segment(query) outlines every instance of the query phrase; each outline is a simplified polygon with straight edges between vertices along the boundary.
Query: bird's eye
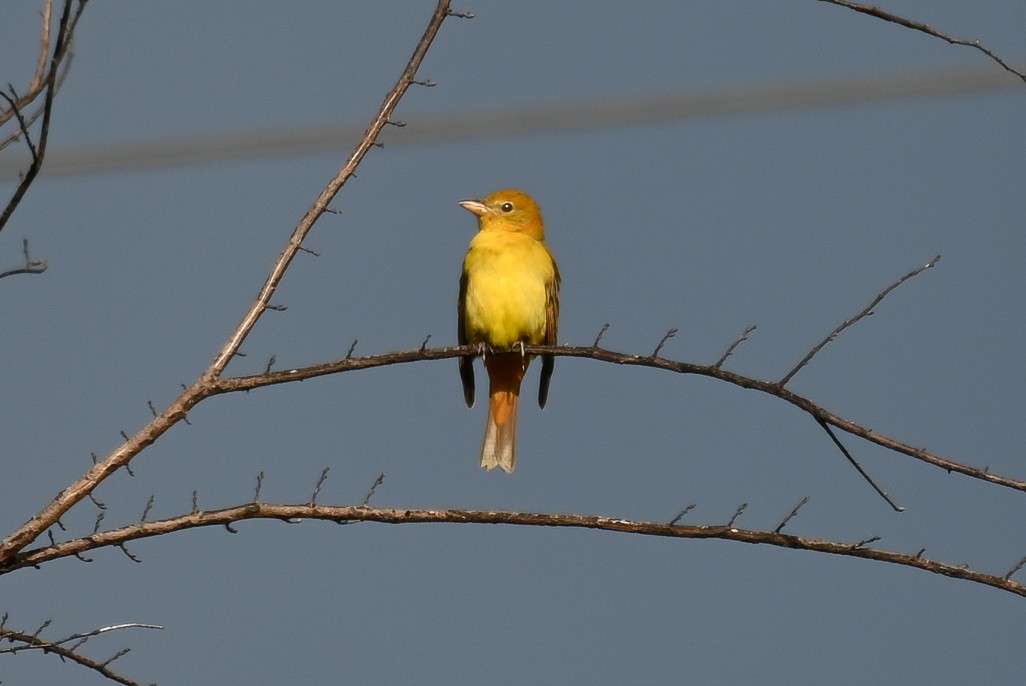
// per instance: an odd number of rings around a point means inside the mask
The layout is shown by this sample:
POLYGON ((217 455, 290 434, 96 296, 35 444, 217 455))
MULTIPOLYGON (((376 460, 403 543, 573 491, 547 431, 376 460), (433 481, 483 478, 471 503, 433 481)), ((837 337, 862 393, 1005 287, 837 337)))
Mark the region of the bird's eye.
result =
POLYGON ((501 205, 500 208, 502 212, 507 213, 512 212, 514 208, 512 203, 506 202, 501 205))

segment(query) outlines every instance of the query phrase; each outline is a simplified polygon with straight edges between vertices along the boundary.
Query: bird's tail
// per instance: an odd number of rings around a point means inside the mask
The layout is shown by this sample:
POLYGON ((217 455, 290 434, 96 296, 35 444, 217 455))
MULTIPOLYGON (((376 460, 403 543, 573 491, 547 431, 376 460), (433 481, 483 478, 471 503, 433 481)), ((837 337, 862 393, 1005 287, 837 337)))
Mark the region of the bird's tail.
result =
POLYGON ((516 459, 515 449, 516 439, 517 409, 521 382, 525 373, 529 359, 523 357, 518 353, 502 353, 489 356, 485 360, 490 382, 490 395, 489 409, 480 463, 482 468, 489 470, 499 467, 508 473, 514 470, 516 459))

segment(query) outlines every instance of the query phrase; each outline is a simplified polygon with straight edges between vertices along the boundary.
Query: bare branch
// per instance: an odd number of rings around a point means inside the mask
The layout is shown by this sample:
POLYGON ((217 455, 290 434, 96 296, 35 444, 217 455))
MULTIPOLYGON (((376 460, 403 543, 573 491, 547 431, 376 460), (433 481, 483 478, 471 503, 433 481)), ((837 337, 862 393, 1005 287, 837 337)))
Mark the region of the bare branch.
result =
POLYGON ((37 61, 36 70, 30 85, 29 92, 37 92, 42 88, 47 65, 50 47, 53 0, 45 0, 42 12, 42 27, 40 43, 40 51, 37 61))
MULTIPOLYGON (((112 657, 101 662, 86 656, 77 651, 91 638, 112 632, 128 629, 148 629, 163 630, 161 625, 138 623, 126 623, 99 628, 85 632, 72 634, 64 638, 48 641, 40 638, 41 632, 51 623, 48 619, 39 630, 31 634, 13 631, 0 624, 0 639, 15 645, 0 649, 0 654, 12 654, 28 651, 38 651, 54 654, 64 660, 76 663, 94 671, 111 681, 128 686, 141 686, 141 684, 109 669, 109 665, 115 660, 127 653, 129 649, 121 649, 112 657)), ((4 625, 7 617, 5 613, 4 625)))
MULTIPOLYGON (((524 346, 525 353, 531 355, 547 355, 583 358, 622 365, 649 367, 684 374, 690 374, 708 377, 779 398, 827 425, 887 449, 945 470, 1026 493, 1026 481, 993 473, 986 469, 974 467, 946 458, 879 433, 833 413, 821 405, 774 382, 755 379, 711 365, 703 365, 659 357, 624 353, 591 346, 524 346)), ((284 383, 290 383, 332 374, 397 364, 475 356, 480 353, 475 345, 421 350, 417 349, 384 353, 365 357, 349 357, 330 362, 261 375, 218 378, 209 391, 210 395, 243 391, 284 383)))
MULTIPOLYGON (((59 519, 62 514, 86 497, 100 483, 121 467, 125 467, 140 452, 155 441, 170 428, 185 418, 189 410, 204 399, 215 394, 218 379, 266 309, 277 287, 308 233, 347 180, 351 177, 414 80, 427 51, 449 13, 449 0, 439 0, 426 29, 399 79, 387 96, 348 161, 328 184, 295 229, 267 278, 256 299, 217 356, 196 382, 188 388, 161 413, 116 449, 0 543, 0 566, 11 559, 14 554, 36 539, 59 519)), ((54 54, 63 51, 71 24, 66 19, 70 11, 72 0, 67 0, 54 54)), ((48 102, 52 101, 52 86, 55 82, 56 67, 51 59, 52 66, 47 94, 48 102)), ((17 203, 12 201, 0 219, 0 229, 17 203)), ((43 131, 48 129, 49 113, 44 118, 43 131)))
POLYGON ((878 294, 870 304, 856 315, 846 320, 836 328, 825 338, 812 348, 806 356, 777 383, 783 387, 817 354, 829 343, 835 339, 843 331, 865 317, 873 314, 873 309, 892 291, 910 279, 924 271, 931 268, 937 264, 941 258, 939 254, 927 263, 909 272, 878 294))
POLYGON ((1026 83, 1026 73, 1014 69, 991 50, 983 45, 977 40, 958 39, 938 31, 926 24, 907 19, 885 11, 879 8, 845 0, 818 0, 830 4, 842 7, 911 29, 945 41, 953 45, 970 47, 980 51, 1007 71, 1021 79, 1026 83))
POLYGON ((3 571, 22 568, 100 548, 116 546, 131 541, 199 527, 224 526, 232 530, 231 524, 248 519, 303 520, 312 519, 345 523, 361 521, 395 524, 436 523, 469 524, 502 524, 524 526, 582 528, 670 538, 691 539, 716 539, 853 557, 900 565, 988 586, 1026 598, 1026 586, 1003 576, 989 574, 961 565, 954 565, 924 559, 921 552, 913 554, 865 547, 880 537, 871 537, 852 543, 807 538, 773 531, 761 531, 736 528, 733 524, 744 508, 740 507, 727 525, 686 525, 589 515, 439 509, 431 510, 372 508, 366 505, 344 506, 312 506, 308 504, 286 505, 253 502, 214 511, 187 514, 159 521, 140 523, 43 548, 19 552, 3 571))

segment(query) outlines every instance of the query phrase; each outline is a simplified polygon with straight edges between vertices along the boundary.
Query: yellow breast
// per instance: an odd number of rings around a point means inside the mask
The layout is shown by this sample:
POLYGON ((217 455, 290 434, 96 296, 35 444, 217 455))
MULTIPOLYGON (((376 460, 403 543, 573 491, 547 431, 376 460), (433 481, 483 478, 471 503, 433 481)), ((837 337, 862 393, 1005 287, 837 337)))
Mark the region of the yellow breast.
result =
POLYGON ((556 279, 554 260, 543 243, 521 233, 481 231, 473 239, 464 262, 467 283, 464 307, 464 324, 467 343, 484 343, 496 348, 507 348, 520 341, 532 344, 544 344, 546 324, 547 287, 556 279))

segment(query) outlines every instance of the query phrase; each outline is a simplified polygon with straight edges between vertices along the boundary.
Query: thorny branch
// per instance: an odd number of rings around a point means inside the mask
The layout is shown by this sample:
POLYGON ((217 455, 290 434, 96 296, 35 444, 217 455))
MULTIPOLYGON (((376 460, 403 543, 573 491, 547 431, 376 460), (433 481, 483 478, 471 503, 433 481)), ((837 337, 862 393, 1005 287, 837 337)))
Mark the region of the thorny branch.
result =
POLYGON ((716 539, 802 550, 867 559, 910 567, 940 575, 981 584, 1026 597, 1026 586, 1010 579, 1011 574, 997 575, 973 570, 963 565, 954 565, 926 559, 920 551, 914 554, 865 547, 879 538, 871 536, 854 543, 815 539, 781 533, 783 526, 790 522, 806 501, 802 501, 773 532, 736 528, 735 522, 747 506, 741 505, 727 524, 685 525, 677 523, 691 508, 687 508, 669 523, 624 519, 603 516, 447 509, 433 510, 375 508, 366 505, 334 506, 303 504, 289 505, 254 502, 212 511, 191 513, 154 522, 143 522, 113 530, 18 553, 7 567, 7 571, 27 567, 105 547, 120 546, 130 541, 200 527, 225 526, 251 519, 275 519, 291 523, 304 519, 326 520, 342 524, 354 522, 375 522, 393 524, 438 523, 467 524, 503 524, 524 526, 580 528, 621 532, 639 535, 687 539, 716 539))

